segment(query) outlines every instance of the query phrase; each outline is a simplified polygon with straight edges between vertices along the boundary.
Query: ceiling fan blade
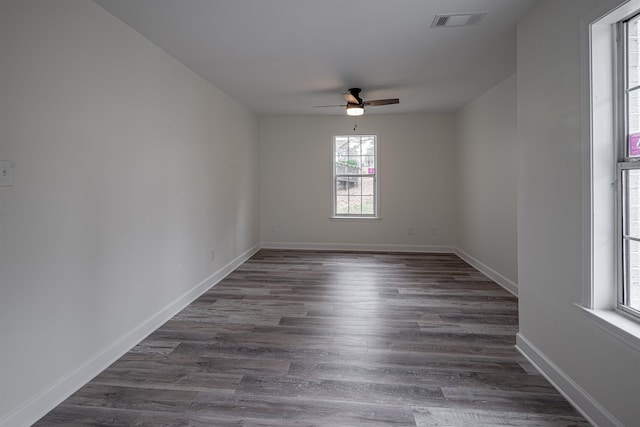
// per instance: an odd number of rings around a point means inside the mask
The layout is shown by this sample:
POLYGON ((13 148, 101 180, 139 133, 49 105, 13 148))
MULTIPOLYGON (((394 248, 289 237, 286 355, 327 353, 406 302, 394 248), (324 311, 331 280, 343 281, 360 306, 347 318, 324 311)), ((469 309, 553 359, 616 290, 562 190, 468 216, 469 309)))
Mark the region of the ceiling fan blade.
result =
POLYGON ((342 94, 348 104, 354 104, 359 105, 360 103, 360 101, 352 94, 348 92, 342 94))
POLYGON ((380 99, 376 100, 364 101, 364 105, 369 106, 378 106, 385 105, 396 104, 400 103, 398 98, 394 98, 392 99, 380 99))
POLYGON ((325 105, 315 106, 312 108, 320 108, 337 107, 344 107, 348 106, 345 104, 341 104, 343 105, 325 105))
POLYGON ((350 88, 348 91, 342 94, 348 104, 362 105, 363 101, 360 96, 361 89, 359 88, 350 88))

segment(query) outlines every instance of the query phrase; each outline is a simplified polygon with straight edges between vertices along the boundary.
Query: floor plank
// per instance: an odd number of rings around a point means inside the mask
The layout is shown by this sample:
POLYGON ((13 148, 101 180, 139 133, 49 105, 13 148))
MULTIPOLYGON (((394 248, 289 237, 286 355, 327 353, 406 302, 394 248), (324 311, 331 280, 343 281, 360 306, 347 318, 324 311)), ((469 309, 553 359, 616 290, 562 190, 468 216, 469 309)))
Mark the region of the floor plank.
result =
POLYGON ((547 426, 584 427, 589 425, 514 348, 518 324, 517 299, 453 254, 367 253, 343 252, 262 250, 39 421, 36 426, 417 426, 421 427, 512 426, 547 426))

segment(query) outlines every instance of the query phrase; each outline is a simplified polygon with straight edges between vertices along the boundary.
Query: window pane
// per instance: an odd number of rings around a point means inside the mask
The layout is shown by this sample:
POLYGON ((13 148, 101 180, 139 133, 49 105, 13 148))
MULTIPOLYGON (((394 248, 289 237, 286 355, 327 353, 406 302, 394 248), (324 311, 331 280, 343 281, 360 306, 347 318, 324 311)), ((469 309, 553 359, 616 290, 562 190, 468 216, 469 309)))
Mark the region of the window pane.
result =
POLYGON ((341 161, 336 163, 336 175, 358 175, 360 170, 357 161, 351 159, 347 159, 349 160, 341 161))
POLYGON ((627 241, 626 248, 626 258, 627 264, 626 271, 627 287, 625 290, 625 299, 624 304, 632 308, 640 311, 640 243, 633 241, 627 241))
POLYGON ((336 214, 347 214, 348 212, 348 196, 337 196, 336 199, 336 214))
POLYGON ((347 146, 345 144, 350 141, 348 140, 350 139, 345 136, 336 136, 336 147, 343 147, 343 149, 346 149, 347 146))
POLYGON ((370 215, 374 214, 374 197, 372 196, 363 196, 362 199, 362 214, 370 215))
POLYGON ((628 87, 632 87, 640 84, 640 66, 639 43, 639 32, 640 26, 638 25, 639 19, 634 17, 629 23, 627 29, 627 63, 628 83, 628 87))
POLYGON ((359 215, 362 213, 361 204, 361 197, 357 196, 354 197, 350 196, 349 199, 349 214, 359 215))
POLYGON ((623 187, 625 202, 625 214, 623 219, 625 235, 640 238, 640 169, 633 169, 631 170, 623 170, 623 187))
POLYGON ((336 137, 334 146, 334 150, 336 162, 336 164, 341 163, 345 163, 348 159, 348 139, 345 137, 336 137))
POLYGON ((361 184, 362 178, 358 177, 351 177, 350 180, 351 180, 348 187, 348 194, 351 196, 360 196, 361 194, 361 184))
POLYGON ((363 174, 374 174, 375 172, 375 165, 374 156, 363 156, 362 159, 363 174))
POLYGON ((358 137, 356 138, 350 138, 349 141, 349 155, 352 156, 360 156, 361 154, 361 145, 360 138, 358 137))
POLYGON ((640 90, 634 90, 628 93, 628 131, 629 135, 628 140, 628 156, 633 157, 640 156, 640 90))
POLYGON ((373 196, 374 194, 374 178, 372 177, 365 177, 361 178, 361 193, 362 195, 373 196))
POLYGON ((362 139, 362 154, 365 155, 374 155, 375 153, 375 140, 373 136, 363 136, 362 139))
POLYGON ((349 167, 349 173, 359 175, 361 170, 360 167, 361 160, 360 156, 350 156, 348 161, 349 167))
POLYGON ((338 175, 342 175, 346 173, 346 167, 348 159, 348 157, 344 156, 338 156, 336 157, 335 168, 335 174, 338 175))

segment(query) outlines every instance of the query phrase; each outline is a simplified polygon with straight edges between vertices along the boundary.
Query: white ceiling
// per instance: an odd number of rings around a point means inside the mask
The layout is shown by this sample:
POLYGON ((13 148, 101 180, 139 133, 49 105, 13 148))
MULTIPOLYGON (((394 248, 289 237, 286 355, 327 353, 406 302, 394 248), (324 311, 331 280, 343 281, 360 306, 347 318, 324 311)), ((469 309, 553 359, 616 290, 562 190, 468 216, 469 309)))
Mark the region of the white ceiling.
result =
POLYGON ((227 94, 260 115, 345 114, 342 108, 312 108, 317 105, 342 104, 341 92, 353 87, 361 87, 363 99, 400 98, 400 104, 367 108, 367 114, 384 113, 445 112, 454 111, 516 71, 516 23, 537 0, 94 0, 100 5, 227 94), (480 25, 466 27, 430 28, 436 14, 488 12, 480 25))

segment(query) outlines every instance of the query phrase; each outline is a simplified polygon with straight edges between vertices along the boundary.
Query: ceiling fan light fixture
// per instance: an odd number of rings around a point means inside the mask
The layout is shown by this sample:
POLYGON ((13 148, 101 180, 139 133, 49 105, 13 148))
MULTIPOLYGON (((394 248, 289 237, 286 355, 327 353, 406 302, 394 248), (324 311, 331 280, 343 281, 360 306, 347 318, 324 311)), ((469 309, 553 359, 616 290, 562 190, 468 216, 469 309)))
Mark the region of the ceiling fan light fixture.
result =
POLYGON ((352 116, 360 116, 364 114, 365 110, 363 106, 357 105, 347 105, 346 109, 347 113, 347 115, 352 116))

